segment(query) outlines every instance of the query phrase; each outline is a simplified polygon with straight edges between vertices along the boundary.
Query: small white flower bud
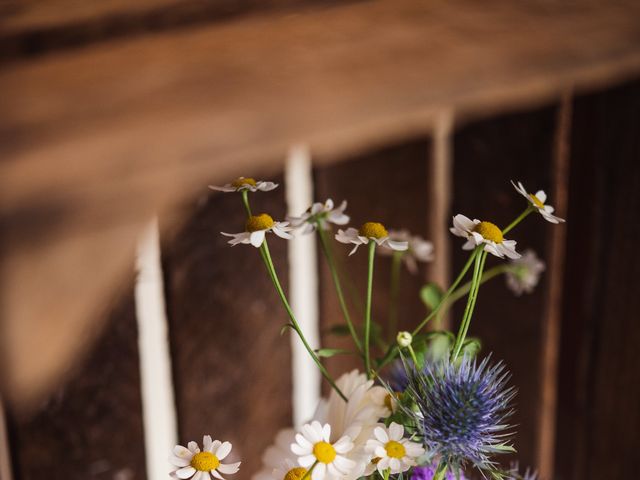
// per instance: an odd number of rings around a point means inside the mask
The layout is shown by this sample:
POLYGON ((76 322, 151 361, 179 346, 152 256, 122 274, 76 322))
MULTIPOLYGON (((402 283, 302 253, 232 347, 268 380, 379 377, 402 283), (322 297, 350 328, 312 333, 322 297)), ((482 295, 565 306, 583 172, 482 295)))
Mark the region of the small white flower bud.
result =
POLYGON ((401 348, 405 348, 410 346, 412 343, 412 336, 409 332, 405 331, 402 331, 397 334, 397 338, 396 339, 398 344, 401 348))

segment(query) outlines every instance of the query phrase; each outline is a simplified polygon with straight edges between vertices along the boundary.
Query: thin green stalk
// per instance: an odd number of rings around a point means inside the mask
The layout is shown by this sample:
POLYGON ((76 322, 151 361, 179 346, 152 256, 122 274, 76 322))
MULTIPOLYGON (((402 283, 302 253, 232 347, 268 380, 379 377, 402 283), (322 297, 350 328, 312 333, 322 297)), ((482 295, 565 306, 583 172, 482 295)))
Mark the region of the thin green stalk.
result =
POLYGON ((324 254, 331 273, 341 309, 348 327, 350 333, 358 350, 362 353, 362 346, 352 321, 343 292, 339 275, 335 263, 334 258, 326 237, 326 232, 318 225, 318 233, 322 250, 324 254))
POLYGON ((303 476, 301 480, 306 480, 312 473, 314 469, 318 463, 318 460, 316 460, 311 467, 303 476))
POLYGON ((458 286, 468 271, 481 248, 474 249, 459 275, 444 295, 441 301, 438 305, 416 328, 412 333, 413 336, 416 336, 420 331, 428 322, 432 318, 436 315, 442 306, 458 286))
POLYGON ((414 350, 410 344, 407 348, 409 351, 415 366, 419 369, 421 368, 421 366, 418 361, 414 350))
POLYGON ((453 348, 452 361, 455 361, 459 355, 467 333, 471 320, 477 298, 480 285, 480 281, 487 255, 488 253, 483 251, 476 259, 471 288, 464 314, 456 340, 453 348))
POLYGON ((535 210, 535 207, 529 205, 518 217, 505 228, 502 231, 503 235, 508 233, 531 213, 535 210))
POLYGON ((372 297, 373 277, 376 242, 370 239, 368 245, 369 249, 368 262, 367 292, 366 297, 365 319, 364 332, 364 342, 365 368, 368 380, 371 378, 370 351, 370 340, 371 318, 372 297))
POLYGON ((390 468, 388 468, 384 471, 383 480, 389 480, 390 472, 390 468))
POLYGON ((434 475, 433 480, 444 480, 447 470, 447 466, 445 462, 441 460, 434 475))
POLYGON ((248 195, 248 190, 242 190, 241 192, 243 204, 247 213, 248 217, 252 215, 252 212, 249 204, 248 195))
POLYGON ((402 258, 405 252, 399 251, 394 251, 392 255, 390 290, 389 319, 388 329, 389 341, 393 342, 393 337, 396 333, 398 321, 398 305, 400 286, 400 277, 402 262, 402 258))
POLYGON ((264 254, 263 259, 276 289, 291 321, 291 323, 307 351, 314 361, 325 378, 343 400, 347 401, 346 397, 336 384, 307 341, 290 306, 283 289, 279 281, 269 250, 266 238, 260 248, 264 254))

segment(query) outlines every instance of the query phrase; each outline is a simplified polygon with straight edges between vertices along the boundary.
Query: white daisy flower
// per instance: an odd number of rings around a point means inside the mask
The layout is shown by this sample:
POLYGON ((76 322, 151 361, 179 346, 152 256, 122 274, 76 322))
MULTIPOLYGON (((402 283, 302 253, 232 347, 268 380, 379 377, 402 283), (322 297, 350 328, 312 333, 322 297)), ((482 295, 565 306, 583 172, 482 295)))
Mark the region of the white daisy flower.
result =
POLYGON ((306 468, 298 466, 297 457, 291 450, 291 445, 295 440, 295 429, 289 428, 278 432, 272 445, 267 448, 262 456, 263 468, 258 472, 252 476, 252 480, 300 480, 307 472, 306 468))
POLYGON ((387 390, 380 386, 375 386, 373 380, 368 380, 365 374, 353 369, 336 380, 336 384, 349 400, 345 402, 333 389, 328 399, 322 399, 313 419, 323 423, 329 423, 332 427, 330 440, 334 441, 344 435, 348 435, 354 443, 354 448, 345 456, 350 460, 354 461, 356 465, 347 477, 347 480, 356 479, 363 475, 366 467, 371 462, 371 455, 365 451, 366 442, 373 436, 373 430, 377 425, 381 418, 387 418, 392 412, 392 406, 387 398, 388 394, 387 390))
POLYGON ((290 239, 294 237, 288 232, 293 229, 288 226, 290 222, 277 222, 269 215, 265 213, 257 215, 252 215, 247 219, 244 232, 234 234, 221 232, 224 235, 232 238, 228 243, 234 246, 238 244, 250 244, 257 248, 261 246, 264 241, 266 233, 271 232, 284 239, 290 239))
POLYGON ((540 276, 546 267, 544 262, 537 257, 536 253, 532 250, 526 250, 521 258, 513 260, 511 263, 512 269, 508 270, 506 274, 506 282, 509 289, 519 296, 523 293, 531 293, 539 281, 540 276))
POLYGON ((419 444, 404 438, 404 428, 402 425, 392 422, 388 428, 383 425, 377 426, 374 430, 374 437, 368 441, 366 447, 367 451, 373 455, 374 460, 369 466, 367 475, 371 474, 376 467, 382 475, 388 468, 391 474, 396 474, 407 471, 411 467, 416 465, 416 459, 425 453, 425 449, 419 444))
POLYGON ((538 212, 542 215, 545 220, 555 224, 565 222, 565 220, 554 215, 553 216, 554 207, 545 204, 547 197, 545 192, 541 190, 538 191, 534 194, 527 191, 521 182, 515 183, 512 181, 511 183, 517 191, 529 201, 532 206, 536 208, 538 212))
POLYGON ((455 235, 461 237, 466 238, 467 242, 463 245, 463 249, 467 250, 471 250, 484 243, 483 250, 501 258, 507 257, 513 259, 517 259, 521 255, 515 251, 516 241, 504 239, 501 229, 491 222, 476 220, 478 219, 471 220, 462 214, 458 214, 453 219, 453 227, 449 230, 455 235))
POLYGON ((273 190, 279 186, 276 183, 267 181, 257 181, 250 177, 239 177, 231 183, 228 183, 222 186, 216 186, 210 185, 209 188, 213 190, 225 192, 238 192, 246 190, 253 192, 260 191, 264 192, 273 190))
POLYGON ((296 442, 291 445, 292 452, 298 456, 298 464, 307 469, 314 468, 310 475, 312 480, 336 479, 346 477, 357 464, 353 461, 344 456, 353 449, 354 445, 350 437, 346 434, 334 443, 330 443, 331 425, 327 424, 322 425, 319 421, 314 421, 301 427, 301 433, 296 434, 295 438, 296 442))
POLYGON ((359 246, 367 244, 372 240, 379 246, 386 245, 394 250, 400 251, 404 251, 408 249, 408 241, 394 241, 389 238, 389 234, 385 227, 381 223, 375 222, 366 222, 359 229, 349 228, 345 231, 340 229, 335 236, 336 240, 342 243, 348 244, 351 243, 356 245, 348 255, 354 254, 359 246))
POLYGON ((224 464, 220 462, 225 459, 232 450, 232 446, 230 442, 221 442, 218 440, 212 441, 212 437, 206 434, 203 438, 203 450, 201 451, 196 442, 188 442, 188 449, 180 445, 176 445, 173 450, 170 459, 171 464, 178 468, 169 474, 175 478, 183 479, 204 480, 208 480, 210 475, 220 480, 225 480, 221 473, 227 475, 234 474, 239 471, 240 462, 224 464))
MULTIPOLYGON (((429 262, 434 260, 434 247, 432 242, 428 241, 417 235, 413 235, 407 230, 389 230, 388 234, 390 239, 397 242, 408 242, 408 248, 402 258, 409 271, 414 274, 418 271, 417 262, 429 262)), ((394 250, 386 244, 378 251, 384 255, 392 255, 394 250)))
POLYGON ((344 225, 349 222, 350 217, 344 213, 347 206, 346 200, 341 203, 337 208, 334 208, 334 204, 332 199, 327 199, 324 204, 320 202, 316 202, 299 217, 292 216, 286 217, 294 228, 301 228, 302 233, 311 233, 318 227, 324 230, 329 229, 329 224, 344 225))

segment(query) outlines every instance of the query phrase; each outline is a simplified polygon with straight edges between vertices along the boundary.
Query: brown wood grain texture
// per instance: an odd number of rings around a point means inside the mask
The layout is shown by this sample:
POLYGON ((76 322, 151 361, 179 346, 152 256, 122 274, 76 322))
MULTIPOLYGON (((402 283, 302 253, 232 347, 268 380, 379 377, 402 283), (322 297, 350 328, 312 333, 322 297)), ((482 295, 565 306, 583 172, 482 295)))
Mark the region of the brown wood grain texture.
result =
MULTIPOLYGON (((248 479, 260 466, 262 452, 272 441, 278 429, 291 426, 292 418, 291 401, 292 379, 289 330, 281 337, 280 330, 287 321, 287 317, 260 257, 258 250, 249 245, 230 246, 220 232, 238 232, 243 230, 246 218, 239 194, 209 193, 204 188, 198 200, 184 205, 188 220, 180 231, 164 242, 163 253, 170 336, 180 440, 183 444, 194 439, 201 441, 204 434, 234 443, 233 458, 243 461, 238 480, 248 479)), ((251 195, 253 212, 268 212, 281 220, 286 210, 282 182, 276 191, 251 195)), ((286 241, 269 234, 269 245, 276 268, 286 290, 287 278, 286 241)))
POLYGON ((140 0, 133 2, 126 0, 93 1, 79 2, 72 0, 50 0, 42 1, 4 0, 0 7, 0 62, 15 61, 36 55, 86 46, 91 43, 191 26, 223 20, 242 14, 262 12, 311 4, 326 5, 331 0, 187 0, 183 1, 169 0, 140 0))
POLYGON ((561 3, 492 1, 490 5, 464 0, 449 1, 383 0, 302 12, 239 19, 219 24, 119 40, 10 65, 0 72, 0 135, 1 177, 0 225, 3 231, 2 283, 4 376, 10 400, 25 402, 53 384, 79 347, 89 344, 99 325, 90 323, 131 262, 138 230, 155 212, 163 213, 198 190, 203 178, 223 180, 246 171, 274 171, 272 160, 301 138, 327 160, 428 131, 443 106, 455 108, 456 115, 467 118, 518 104, 534 104, 556 95, 569 82, 579 91, 632 75, 640 67, 638 3, 633 1, 561 3), (54 334, 44 320, 55 317, 57 329, 83 333, 78 336, 54 334), (43 352, 37 359, 26 355, 26 345, 43 352))
MULTIPOLYGON (((503 228, 519 215, 527 206, 527 201, 514 190, 509 180, 520 180, 531 190, 543 189, 548 192, 552 186, 552 153, 556 120, 554 106, 496 117, 467 125, 457 131, 454 138, 453 197, 451 215, 462 213, 469 217, 493 222, 503 228)), ((511 422, 517 425, 517 435, 514 440, 521 466, 535 466, 538 428, 537 420, 539 394, 541 385, 539 360, 542 347, 543 318, 548 295, 549 275, 546 271, 534 292, 517 297, 506 287, 504 278, 499 277, 481 286, 469 334, 482 340, 483 356, 491 353, 494 362, 504 361, 512 375, 511 384, 518 388, 516 403, 517 410, 511 422)), ((517 248, 521 253, 531 248, 546 262, 550 260, 547 237, 551 228, 559 228, 548 223, 538 214, 532 214, 506 237, 518 241, 517 248)), ((462 239, 452 238, 453 276, 457 275, 470 253, 461 251, 462 239)), ((464 301, 454 307, 451 319, 452 328, 457 331, 464 307, 464 301)), ((488 255, 487 269, 504 261, 488 255)))
POLYGON ((638 368, 637 351, 640 333, 637 323, 637 312, 640 307, 637 281, 640 271, 634 240, 640 232, 636 219, 640 214, 640 141, 638 135, 640 120, 640 83, 634 82, 610 91, 575 98, 573 118, 569 215, 567 238, 567 263, 561 343, 556 455, 558 479, 567 480, 607 478, 632 478, 637 475, 636 447, 640 442, 640 372, 638 368))
POLYGON ((13 475, 16 480, 55 479, 142 480, 146 478, 136 318, 132 287, 114 307, 108 316, 107 327, 96 342, 95 347, 86 358, 78 361, 70 378, 59 385, 49 398, 41 403, 30 417, 17 416, 10 411, 10 444, 13 457, 13 475))
MULTIPOLYGON (((382 222, 388 229, 406 229, 425 238, 430 239, 430 220, 433 213, 429 204, 430 192, 429 166, 431 145, 429 140, 421 138, 406 143, 364 153, 336 165, 316 169, 316 199, 333 198, 337 203, 345 199, 349 202, 347 212, 351 218, 350 226, 358 227, 368 221, 382 222)), ((367 246, 360 247, 354 255, 348 257, 351 247, 332 240, 332 246, 345 277, 344 283, 353 285, 352 289, 344 288, 350 303, 350 311, 357 325, 363 325, 367 272, 367 246)), ((353 348, 350 337, 340 338, 328 334, 328 330, 332 325, 345 323, 339 305, 332 280, 324 258, 320 252, 320 319, 323 346, 335 348, 353 348)), ((407 329, 414 327, 422 320, 426 311, 419 298, 419 289, 426 281, 426 265, 421 263, 419 271, 415 276, 403 267, 401 271, 398 316, 398 327, 407 329)), ((391 265, 391 258, 377 255, 374 268, 374 284, 372 320, 388 331, 391 265)), ((327 360, 328 369, 336 376, 349 369, 356 368, 363 371, 362 361, 353 356, 338 356, 327 360)))

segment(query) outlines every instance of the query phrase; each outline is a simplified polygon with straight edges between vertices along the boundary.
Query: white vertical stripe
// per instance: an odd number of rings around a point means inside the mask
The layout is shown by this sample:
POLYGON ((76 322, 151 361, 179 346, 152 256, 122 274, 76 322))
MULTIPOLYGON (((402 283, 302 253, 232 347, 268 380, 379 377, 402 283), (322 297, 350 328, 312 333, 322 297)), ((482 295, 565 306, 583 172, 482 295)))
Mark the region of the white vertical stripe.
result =
MULTIPOLYGON (((318 304, 318 276, 315 235, 299 235, 288 242, 289 276, 289 296, 292 308, 301 327, 310 345, 314 348, 319 347, 318 304)), ((298 426, 311 418, 320 398, 320 373, 296 335, 291 335, 292 347, 293 405, 293 426, 298 426)), ((313 203, 313 184, 311 160, 307 145, 297 145, 290 148, 285 168, 285 181, 287 208, 289 214, 298 216, 313 203)))
POLYGON ((168 457, 170 450, 177 442, 177 427, 165 306, 159 242, 158 221, 154 218, 139 242, 137 258, 137 276, 135 288, 135 298, 138 329, 142 400, 147 476, 148 480, 167 480, 170 467, 168 457))
POLYGON ((1 398, 0 401, 0 480, 13 480, 11 464, 9 439, 6 424, 4 407, 1 398))

